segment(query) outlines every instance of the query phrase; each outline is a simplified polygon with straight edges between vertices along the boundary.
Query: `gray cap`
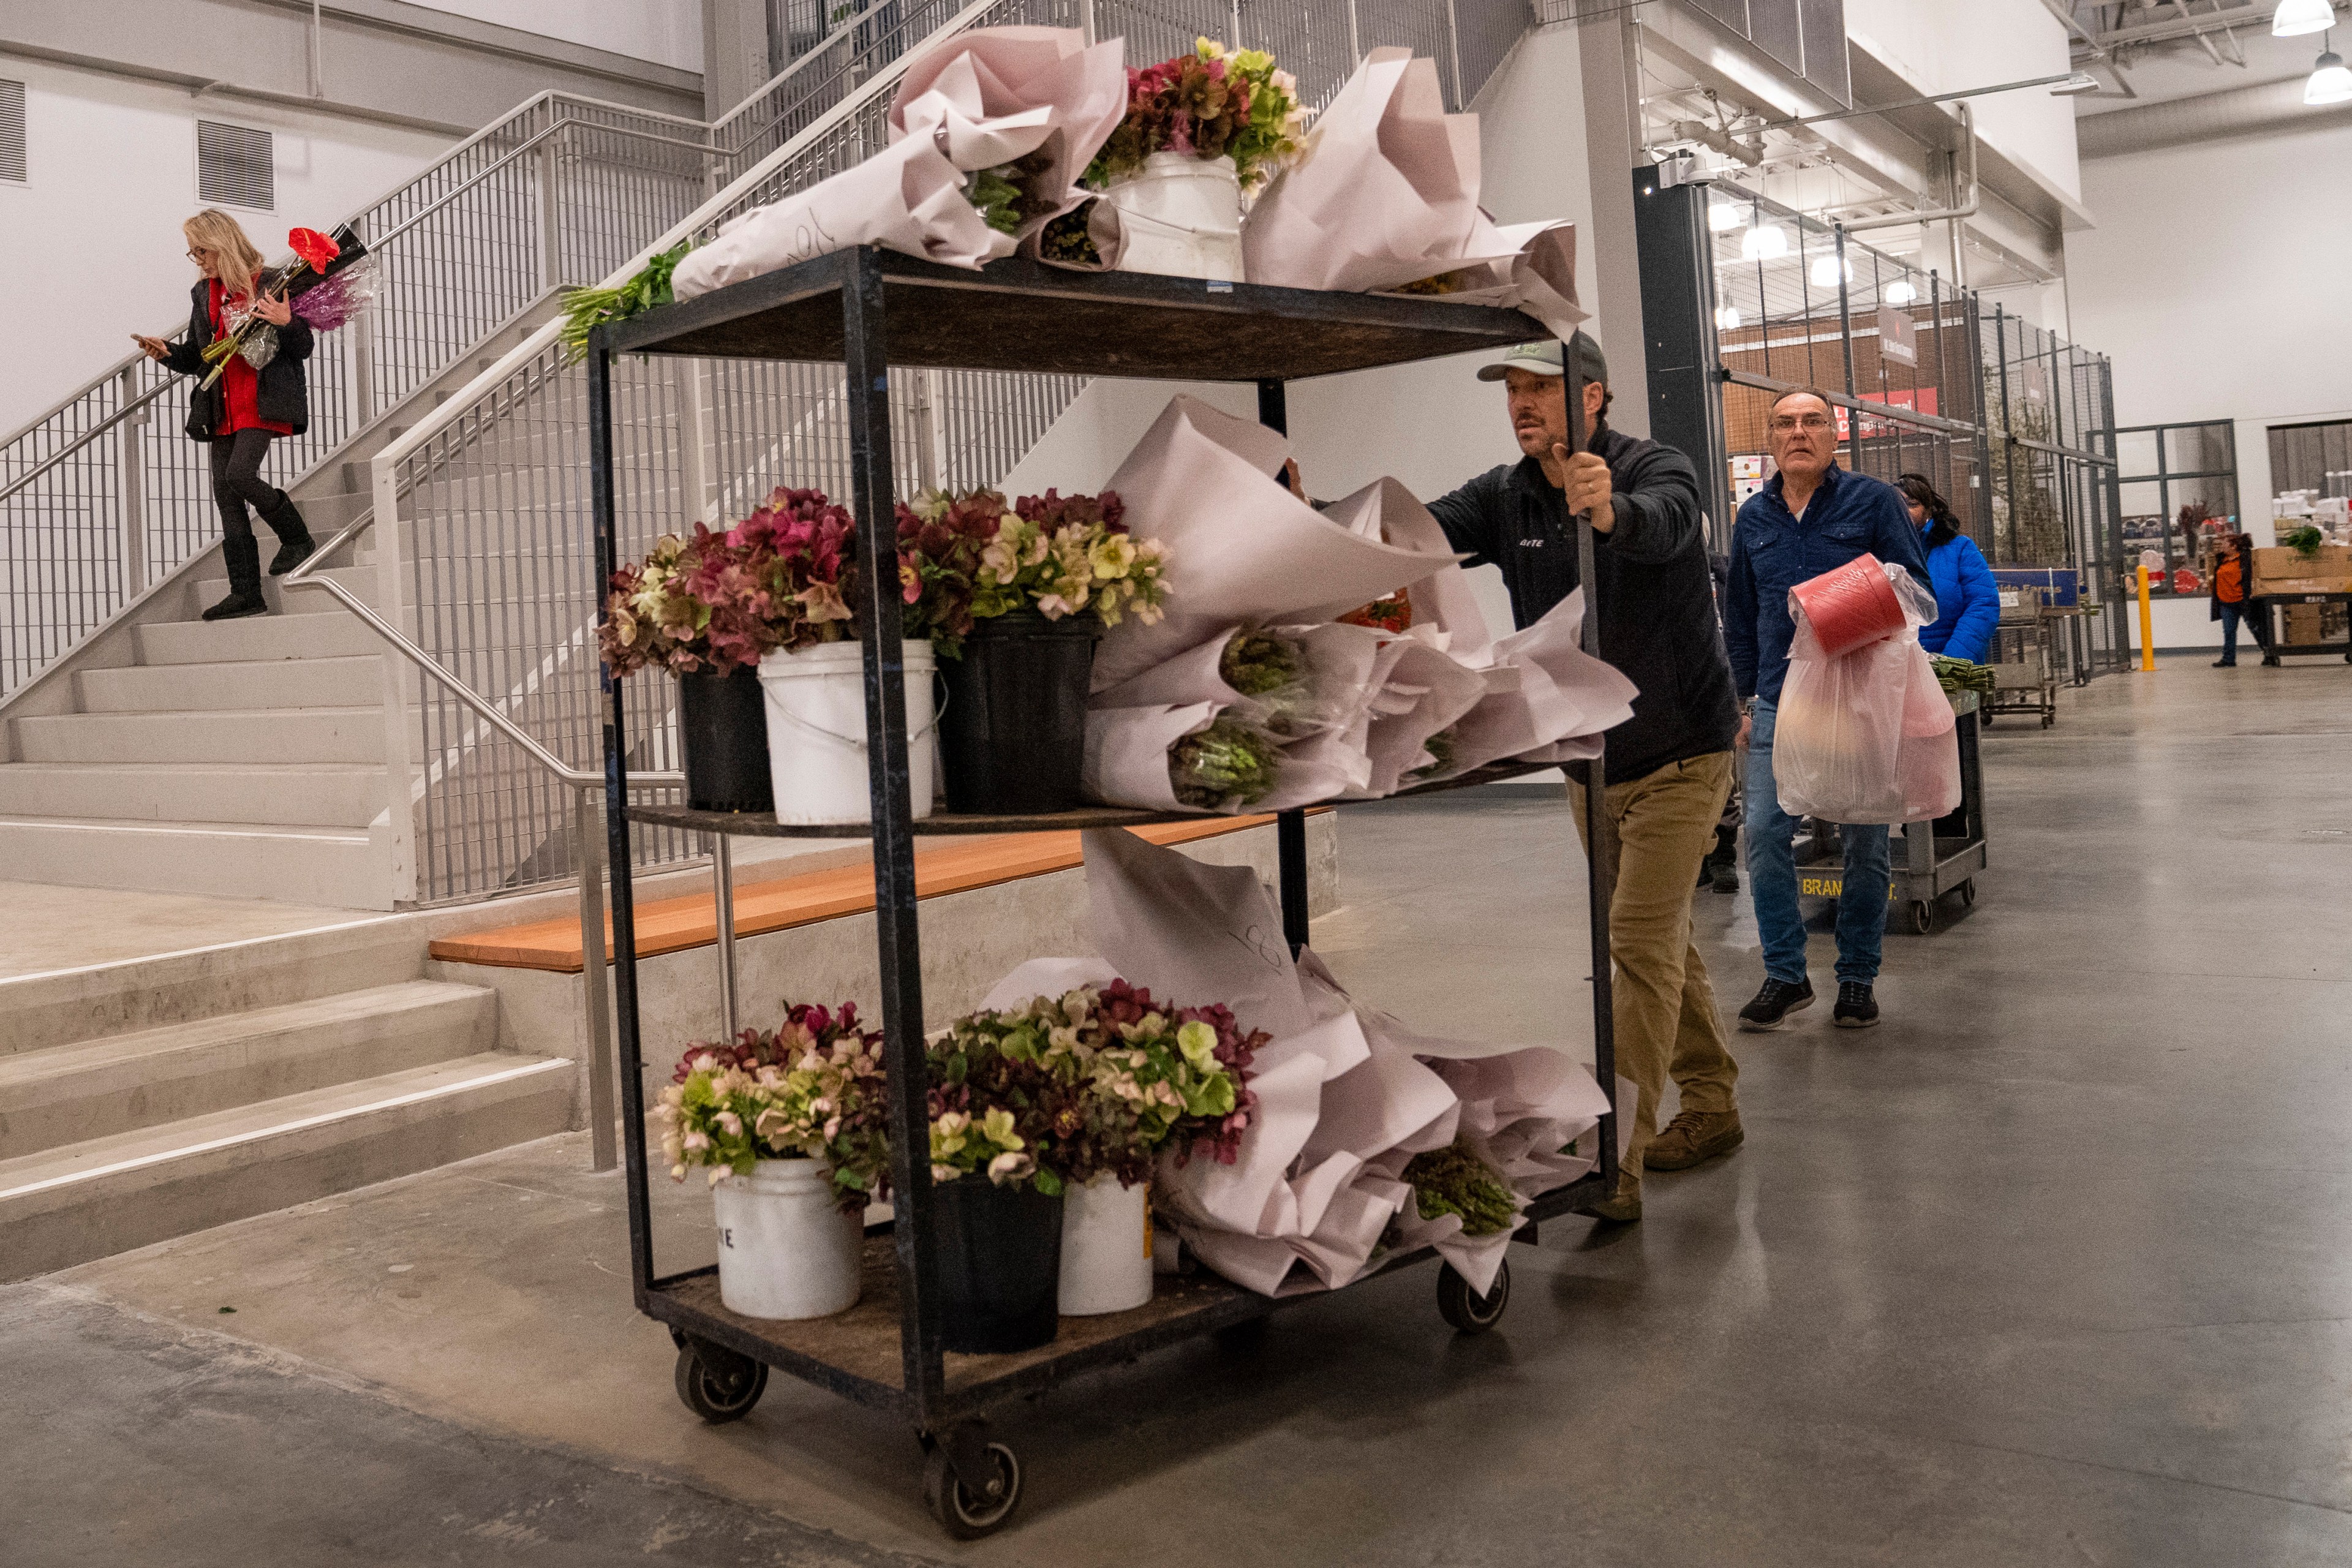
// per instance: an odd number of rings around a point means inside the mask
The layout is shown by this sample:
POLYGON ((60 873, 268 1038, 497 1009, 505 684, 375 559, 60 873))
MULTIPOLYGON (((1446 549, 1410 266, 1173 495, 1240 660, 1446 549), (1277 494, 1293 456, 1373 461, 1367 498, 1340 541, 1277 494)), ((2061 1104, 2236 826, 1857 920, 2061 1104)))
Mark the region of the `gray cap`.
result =
MULTIPOLYGON (((1565 375, 1562 344, 1557 339, 1512 345, 1499 359, 1480 368, 1476 378, 1485 382, 1503 381, 1508 371, 1515 368, 1547 376, 1565 375)), ((1608 383, 1607 363, 1597 342, 1580 328, 1573 336, 1579 363, 1587 382, 1608 383)))

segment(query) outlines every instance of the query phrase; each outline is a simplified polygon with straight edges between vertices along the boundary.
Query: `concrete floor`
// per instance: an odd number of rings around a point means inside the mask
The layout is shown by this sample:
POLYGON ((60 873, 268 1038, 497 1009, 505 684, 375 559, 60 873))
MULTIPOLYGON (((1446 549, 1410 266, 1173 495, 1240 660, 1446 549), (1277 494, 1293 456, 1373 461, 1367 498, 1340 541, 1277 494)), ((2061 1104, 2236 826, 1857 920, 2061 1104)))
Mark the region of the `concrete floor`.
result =
MULTIPOLYGON (((674 1561, 1166 1567, 1216 1562, 1359 1568, 1538 1564, 2324 1565, 2352 1562, 2352 929, 2343 917, 2352 874, 2352 674, 2339 665, 2212 672, 2200 658, 2066 693, 2058 729, 1996 728, 1986 745, 1994 859, 1976 907, 1928 939, 1889 934, 1879 1031, 1835 1032, 1821 1005, 1783 1035, 1738 1037, 1748 1144, 1724 1163, 1649 1182, 1647 1220, 1604 1235, 1574 1221, 1513 1252, 1517 1288, 1503 1329, 1477 1341, 1446 1333, 1420 1269, 1286 1313, 1254 1355, 1189 1344, 1078 1384, 1000 1419, 1031 1471, 1023 1521, 991 1542, 952 1547, 920 1510, 914 1443, 894 1425, 778 1378, 749 1421, 706 1429, 675 1400, 667 1335, 629 1310, 619 1190, 570 1135, 0 1290, 0 1379, 16 1418, 0 1425, 0 1536, 29 1568, 169 1542, 173 1563, 674 1561)), ((1318 923, 1318 944, 1357 994, 1431 1031, 1574 1045, 1586 1036, 1580 861, 1556 805, 1437 800, 1350 811, 1341 831, 1348 909, 1318 923)), ((1759 979, 1747 900, 1699 895, 1700 941, 1728 1006, 1759 979)), ((707 1200, 661 1183, 663 1268, 708 1256, 707 1200)))

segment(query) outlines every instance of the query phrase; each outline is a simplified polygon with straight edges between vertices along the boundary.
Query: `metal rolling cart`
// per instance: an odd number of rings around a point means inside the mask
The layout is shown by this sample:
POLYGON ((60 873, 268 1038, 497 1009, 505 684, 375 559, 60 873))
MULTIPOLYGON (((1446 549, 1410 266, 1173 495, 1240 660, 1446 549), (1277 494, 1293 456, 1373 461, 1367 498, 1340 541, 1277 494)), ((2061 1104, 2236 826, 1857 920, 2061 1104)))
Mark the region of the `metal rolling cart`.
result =
POLYGON ((2352 592, 2297 592, 2252 595, 2249 602, 2260 618, 2265 636, 2261 664, 2278 668, 2285 658, 2340 656, 2352 664, 2352 592), (2344 636, 2303 643, 2289 643, 2284 639, 2294 608, 2305 605, 2320 606, 2319 615, 2330 620, 2329 606, 2347 621, 2344 636))
MULTIPOLYGON (((1890 844, 1889 903, 1906 903, 1904 919, 1914 934, 1927 935, 1936 929, 1942 897, 1957 892, 1964 908, 1975 902, 1974 874, 1988 864, 1979 726, 1980 694, 1973 690, 1947 693, 1955 711, 1962 790, 1960 805, 1941 819, 1903 824, 1899 848, 1890 844)), ((1843 893, 1842 849, 1832 826, 1815 823, 1809 842, 1798 849, 1799 898, 1820 904, 1836 900, 1843 893)))
MULTIPOLYGON (((974 1539, 1003 1526, 1022 1496, 1022 1461, 982 1424, 990 1406, 1197 1334, 1239 1330, 1311 1296, 1270 1300, 1208 1275, 1160 1276, 1153 1301, 1129 1313, 1065 1320, 1056 1340, 1035 1351, 991 1356, 943 1353, 938 1288, 926 1246, 934 1212, 926 1148, 926 1068, 913 845, 919 835, 1009 833, 1192 819, 1111 807, 1024 817, 911 816, 895 550, 887 377, 892 367, 961 368, 1255 383, 1262 421, 1282 428, 1286 380, 1411 362, 1545 338, 1548 331, 1517 311, 1427 300, 1296 290, 1119 272, 1078 275, 1013 258, 966 272, 867 248, 821 257, 593 333, 589 366, 593 505, 600 573, 609 577, 617 555, 612 367, 615 355, 647 354, 831 362, 846 365, 872 802, 871 826, 791 828, 757 816, 628 805, 622 684, 605 676, 604 754, 623 1123, 634 1296, 639 1310, 667 1325, 678 1348, 677 1386, 688 1407, 713 1423, 748 1415, 772 1368, 908 1419, 925 1451, 925 1501, 950 1535, 974 1539), (727 835, 872 837, 896 1217, 869 1230, 861 1303, 839 1317, 793 1322, 744 1319, 720 1305, 714 1266, 662 1275, 653 1255, 632 870, 633 822, 727 835)), ((1614 1096, 1605 856, 1588 857, 1596 1076, 1614 1096)), ((1518 1239, 1534 1240, 1536 1221, 1583 1209, 1614 1191, 1617 1145, 1613 1109, 1597 1130, 1597 1169, 1536 1201, 1518 1239)), ((1286 935, 1295 950, 1308 939, 1304 812, 1278 816, 1279 894, 1286 935)), ((1509 1300, 1507 1267, 1483 1298, 1448 1267, 1440 1272, 1438 1307, 1457 1330, 1492 1328, 1509 1300)), ((1602 791, 1586 791, 1589 828, 1603 841, 1602 791)), ((1484 769, 1444 788, 1480 784, 1529 769, 1484 769)), ((1426 1249, 1386 1259, 1374 1275, 1430 1259, 1426 1249)), ((1591 529, 1579 527, 1585 581, 1591 581, 1591 529)), ((721 971, 731 965, 730 921, 721 913, 721 971)), ((1587 616, 1587 647, 1597 638, 1598 616, 1587 616)))
POLYGON ((2000 714, 2037 714, 2044 730, 2054 725, 2060 666, 2053 621, 2045 607, 2045 591, 2031 587, 2002 588, 2002 611, 1995 631, 1993 668, 1996 688, 1991 700, 1979 710, 1985 724, 2000 714))

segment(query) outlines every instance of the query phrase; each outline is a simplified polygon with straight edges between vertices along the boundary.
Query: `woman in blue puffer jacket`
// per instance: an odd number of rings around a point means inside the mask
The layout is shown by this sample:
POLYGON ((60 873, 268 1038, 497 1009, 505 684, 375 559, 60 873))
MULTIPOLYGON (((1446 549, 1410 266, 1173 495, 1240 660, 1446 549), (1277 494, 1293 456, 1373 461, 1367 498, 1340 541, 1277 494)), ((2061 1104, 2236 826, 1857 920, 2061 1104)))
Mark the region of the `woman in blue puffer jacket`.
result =
POLYGON ((1976 543, 1961 532, 1949 507, 1923 475, 1909 473, 1899 476, 1895 485, 1905 497, 1912 518, 1924 531, 1923 545, 1939 615, 1936 622, 1920 629, 1919 643, 1927 652, 1977 663, 1986 663, 2000 615, 1998 590, 1990 568, 1976 543))

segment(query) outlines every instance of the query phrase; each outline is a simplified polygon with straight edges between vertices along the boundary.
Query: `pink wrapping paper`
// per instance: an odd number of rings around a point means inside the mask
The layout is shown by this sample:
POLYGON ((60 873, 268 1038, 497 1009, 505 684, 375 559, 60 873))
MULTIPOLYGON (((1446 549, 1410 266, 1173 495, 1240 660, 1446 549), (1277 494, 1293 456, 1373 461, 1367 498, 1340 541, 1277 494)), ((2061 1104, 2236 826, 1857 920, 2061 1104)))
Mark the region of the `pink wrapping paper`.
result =
POLYGON ((1467 268, 1477 270, 1473 291, 1446 297, 1523 307, 1565 339, 1584 318, 1575 294, 1573 238, 1566 225, 1496 226, 1480 207, 1479 123, 1475 114, 1446 114, 1435 62, 1402 48, 1373 48, 1315 122, 1301 159, 1277 175, 1251 208, 1243 226, 1246 275, 1251 282, 1323 289, 1381 290, 1467 268))
POLYGON ((1114 687, 1238 624, 1268 625, 1323 619, 1386 595, 1459 557, 1388 544, 1352 531, 1298 500, 1275 477, 1290 454, 1284 437, 1260 424, 1234 417, 1187 395, 1175 396, 1105 487, 1123 498, 1128 528, 1139 538, 1157 538, 1168 547, 1166 616, 1154 626, 1130 621, 1111 628, 1098 647, 1092 686, 1097 692, 1114 687))
POLYGON ((1489 691, 1454 728, 1453 766, 1431 777, 1444 778, 1505 758, 1550 762, 1581 760, 1592 754, 1601 733, 1630 718, 1637 688, 1615 668, 1580 651, 1583 597, 1580 586, 1534 625, 1495 642, 1487 667, 1489 691))
POLYGON ((716 239, 684 257, 673 275, 673 290, 681 300, 828 253, 870 243, 938 263, 975 268, 1013 253, 1019 235, 1032 232, 1055 215, 1039 213, 1012 235, 990 227, 964 193, 971 174, 1045 150, 1065 211, 1083 196, 1071 185, 1123 114, 1126 100, 1122 45, 1116 39, 1087 48, 1077 29, 1018 27, 965 31, 925 51, 910 63, 889 114, 890 146, 850 169, 729 222, 716 239))
MULTIPOLYGON (((1548 1046, 1512 1049, 1417 1037, 1392 1019, 1357 1007, 1310 951, 1292 960, 1277 908, 1252 868, 1210 866, 1120 830, 1093 830, 1084 836, 1093 935, 1101 961, 1042 960, 1024 966, 991 994, 992 1006, 1116 973, 1169 998, 1224 1002, 1243 1026, 1268 1031, 1251 1085, 1259 1106, 1234 1164, 1163 1158, 1154 1178, 1154 1208, 1204 1263, 1238 1283, 1270 1295, 1343 1286, 1364 1272, 1390 1224, 1412 1212, 1411 1189, 1398 1175, 1413 1153, 1446 1146, 1464 1130, 1481 1140, 1513 1190, 1528 1196, 1580 1173, 1585 1163, 1557 1152, 1595 1124, 1601 1103, 1584 1069, 1548 1046)), ((1500 1256, 1492 1241, 1430 1236, 1484 1289, 1500 1256)))

